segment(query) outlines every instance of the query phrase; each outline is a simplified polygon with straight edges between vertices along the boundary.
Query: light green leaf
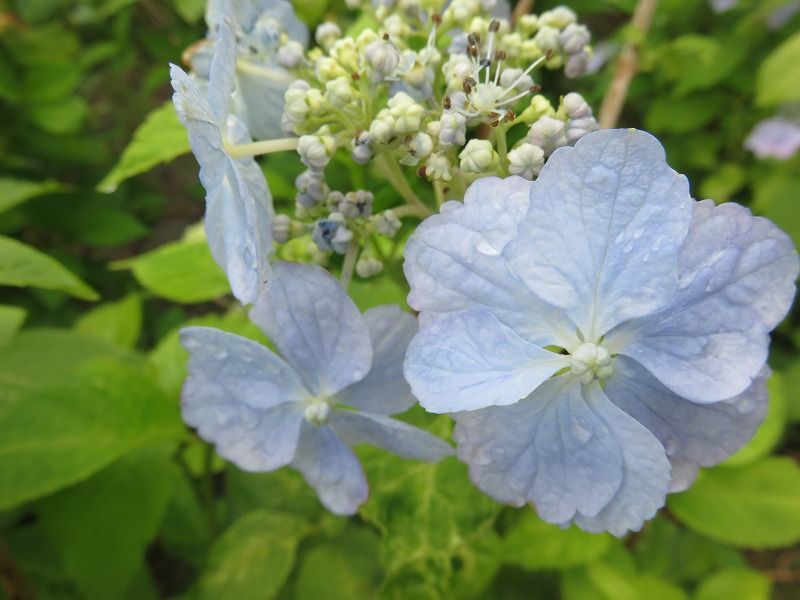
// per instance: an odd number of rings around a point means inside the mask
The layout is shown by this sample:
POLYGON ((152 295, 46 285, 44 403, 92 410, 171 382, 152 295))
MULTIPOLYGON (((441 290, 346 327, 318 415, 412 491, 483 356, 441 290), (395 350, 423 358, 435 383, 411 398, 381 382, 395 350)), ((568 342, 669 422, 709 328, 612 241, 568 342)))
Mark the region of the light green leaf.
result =
POLYGON ((730 200, 732 196, 744 186, 747 181, 747 174, 743 167, 737 164, 732 163, 728 163, 720 166, 709 176, 703 180, 700 186, 700 196, 703 198, 710 198, 720 202, 730 200))
POLYGON ((768 577, 756 571, 748 569, 731 569, 718 572, 704 580, 697 589, 694 600, 770 600, 771 582, 768 577))
POLYGON ((721 93, 700 94, 683 98, 677 98, 666 96, 655 98, 650 104, 645 117, 645 124, 647 129, 655 133, 685 133, 697 131, 719 116, 728 102, 727 96, 721 93))
POLYGON ((183 19, 189 23, 195 23, 204 15, 206 4, 206 0, 173 0, 176 11, 183 19))
POLYGON ((142 566, 146 548, 155 536, 173 490, 173 482, 182 475, 170 458, 169 449, 149 449, 126 456, 84 482, 49 497, 40 502, 37 511, 43 528, 60 557, 66 573, 87 599, 119 598, 142 566), (102 568, 98 568, 98 560, 102 560, 102 568))
POLYGON ((771 106, 800 100, 800 87, 797 83, 800 79, 800 33, 795 33, 769 54, 759 68, 756 85, 757 103, 762 106, 771 106))
MULTIPOLYGON (((500 506, 476 489, 469 481, 465 466, 452 457, 433 464, 405 460, 366 446, 363 450, 365 469, 372 488, 369 501, 359 513, 382 533, 381 561, 387 576, 381 598, 439 598, 452 596, 456 590, 467 588, 475 596, 490 582, 499 566, 500 553, 499 540, 493 537, 493 525, 500 506)), ((447 419, 438 418, 435 423, 438 434, 446 434, 448 426, 447 419)), ((428 419, 428 415, 421 415, 418 420, 428 419)))
POLYGON ((599 535, 586 533, 573 526, 566 529, 542 521, 531 511, 527 511, 520 521, 513 526, 504 540, 503 549, 504 561, 530 570, 545 569, 566 569, 593 561, 606 552, 612 540, 608 534, 599 535))
POLYGON ((8 343, 16 334, 22 325, 27 315, 27 311, 19 307, 7 305, 0 305, 0 345, 8 343))
POLYGON ((40 181, 28 181, 5 177, 0 178, 0 213, 10 209, 32 198, 55 191, 60 190, 60 184, 52 180, 40 181))
POLYGON ((649 600, 687 600, 687 595, 682 589, 654 575, 637 573, 602 561, 581 568, 563 572, 562 577, 562 592, 564 600, 582 600, 589 598, 596 600, 640 600, 645 597, 649 600))
POLYGON ((30 246, 21 243, 11 238, 0 236, 0 285, 7 285, 17 287, 34 287, 61 291, 85 300, 95 300, 99 298, 98 294, 91 288, 54 259, 30 246))
POLYGON ((186 130, 179 120, 172 102, 169 101, 152 111, 136 131, 130 144, 125 148, 119 161, 97 186, 98 191, 109 193, 115 191, 122 181, 149 170, 161 163, 167 162, 188 152, 190 148, 186 130))
POLYGON ((106 303, 85 313, 75 324, 75 330, 90 335, 103 339, 113 344, 126 348, 134 348, 140 335, 142 323, 142 308, 140 296, 132 294, 119 301, 106 303))
POLYGON ((247 514, 239 519, 224 532, 211 549, 207 567, 189 597, 198 600, 268 600, 276 595, 287 579, 294 564, 297 545, 308 530, 308 522, 292 514, 262 510, 247 514))
POLYGON ((782 439, 787 422, 788 410, 783 379, 779 373, 773 372, 767 383, 769 395, 769 402, 768 413, 753 438, 740 450, 724 462, 722 466, 738 466, 753 462, 768 455, 782 439))
MULTIPOLYGON (((63 374, 59 380, 42 368, 40 375, 48 378, 46 384, 5 400, 0 405, 0 493, 0 511, 54 491, 84 479, 135 447, 153 441, 178 438, 184 433, 176 404, 166 399, 159 389, 139 369, 114 361, 104 360, 100 362, 89 362, 75 372, 63 374)), ((10 344, 1 349, 5 353, 16 344, 10 344)))
POLYGON ((790 545, 800 540, 800 467, 789 458, 770 457, 759 462, 738 467, 721 467, 702 472, 693 486, 685 492, 670 496, 668 503, 671 510, 680 520, 693 529, 712 538, 734 546, 760 548, 778 547, 790 545))
POLYGON ((113 264, 113 268, 129 268, 142 286, 157 296, 177 302, 190 304, 216 299, 229 293, 230 288, 225 273, 215 264, 205 239, 196 241, 180 241, 169 243, 155 250, 135 258, 113 264))

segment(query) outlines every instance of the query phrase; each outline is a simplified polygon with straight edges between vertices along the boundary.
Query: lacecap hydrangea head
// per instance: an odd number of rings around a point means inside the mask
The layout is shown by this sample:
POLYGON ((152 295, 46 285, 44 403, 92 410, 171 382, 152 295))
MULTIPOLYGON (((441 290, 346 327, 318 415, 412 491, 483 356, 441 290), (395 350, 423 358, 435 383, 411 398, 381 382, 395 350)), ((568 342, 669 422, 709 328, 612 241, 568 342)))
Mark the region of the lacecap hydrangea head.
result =
POLYGON ((433 413, 454 413, 459 458, 468 464, 474 484, 496 499, 517 506, 532 503, 544 521, 621 535, 640 528, 664 504, 666 493, 687 488, 699 468, 719 463, 749 440, 766 412, 769 333, 783 319, 793 300, 799 261, 791 239, 767 219, 755 217, 743 206, 692 200, 686 178, 668 168, 662 146, 649 134, 634 130, 604 130, 585 135, 572 147, 556 148, 533 184, 519 177, 478 179, 468 190, 464 202, 445 202, 440 213, 424 221, 408 241, 405 251, 405 272, 411 287, 408 303, 420 313, 421 329, 409 345, 404 372, 422 406, 433 413))
POLYGON ((272 471, 287 465, 299 471, 318 494, 323 505, 335 514, 352 515, 367 498, 368 488, 363 470, 350 445, 367 443, 408 458, 435 462, 453 452, 449 445, 432 435, 389 416, 407 410, 415 401, 402 374, 402 359, 409 341, 417 329, 416 319, 396 306, 379 306, 362 314, 334 278, 319 267, 277 261, 272 280, 253 307, 249 316, 269 337, 277 352, 251 340, 212 328, 194 327, 181 330, 181 341, 190 354, 188 377, 184 385, 181 402, 183 418, 205 440, 214 444, 220 455, 247 471, 272 471))

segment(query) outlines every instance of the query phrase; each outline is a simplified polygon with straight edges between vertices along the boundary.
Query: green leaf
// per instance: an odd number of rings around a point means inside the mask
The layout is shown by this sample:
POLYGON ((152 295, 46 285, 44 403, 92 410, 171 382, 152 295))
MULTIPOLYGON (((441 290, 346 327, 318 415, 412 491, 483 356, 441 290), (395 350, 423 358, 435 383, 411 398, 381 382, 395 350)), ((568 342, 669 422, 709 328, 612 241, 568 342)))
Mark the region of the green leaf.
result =
POLYGON ((138 257, 112 264, 113 268, 129 268, 142 286, 157 296, 181 303, 191 304, 215 299, 228 294, 230 290, 226 276, 214 261, 205 240, 175 241, 138 257))
POLYGON ((768 600, 771 596, 771 582, 768 577, 756 571, 748 569, 731 569, 718 572, 704 580, 697 589, 694 600, 768 600))
POLYGON ((800 33, 795 33, 770 53, 762 63, 758 71, 756 87, 757 103, 762 106, 773 106, 800 100, 800 87, 797 83, 800 78, 800 33))
POLYGON ((318 545, 303 555, 295 585, 294 600, 355 600, 377 600, 381 571, 377 558, 379 539, 373 532, 364 528, 349 527, 338 539, 318 545))
POLYGON ((721 467, 702 472, 693 486, 685 492, 670 496, 669 507, 674 514, 687 525, 698 532, 725 543, 740 547, 765 548, 787 546, 800 540, 800 467, 789 458, 770 457, 759 462, 738 467, 721 467))
POLYGON ((649 600, 687 600, 687 595, 682 589, 654 575, 636 573, 602 561, 591 564, 584 568, 562 572, 562 591, 564 600, 582 600, 589 597, 595 600, 640 600, 645 597, 649 600))
POLYGON ((104 304, 85 313, 75 324, 75 330, 90 335, 103 339, 113 344, 126 348, 133 348, 138 340, 141 332, 142 320, 142 307, 140 297, 134 293, 121 300, 104 304))
POLYGON ((747 183, 747 174, 744 168, 738 164, 730 163, 722 165, 708 177, 703 180, 700 186, 700 196, 703 198, 710 198, 719 202, 723 202, 728 200, 747 183))
POLYGON ((300 474, 290 469, 282 469, 267 473, 256 473, 243 471, 232 465, 228 465, 226 476, 232 510, 235 514, 240 515, 263 508, 284 512, 288 512, 312 519, 317 517, 324 512, 315 493, 308 485, 300 474))
POLYGON ((349 290, 349 294, 362 312, 379 305, 388 304, 397 304, 408 311, 406 300, 408 292, 406 287, 401 285, 387 274, 364 280, 357 277, 352 281, 349 290))
POLYGON ((54 259, 30 246, 21 243, 11 238, 0 236, 0 285, 7 285, 17 287, 34 287, 61 291, 85 300, 96 300, 100 297, 96 292, 54 259))
POLYGON ((738 466, 753 462, 768 455, 782 439, 787 422, 788 412, 785 389, 782 376, 774 371, 767 382, 769 397, 768 413, 753 438, 742 448, 722 464, 726 466, 738 466))
POLYGON ((787 173, 781 172, 771 172, 762 177, 755 177, 753 181, 756 193, 753 207, 756 212, 770 219, 792 237, 796 245, 800 245, 800 212, 797 205, 797 199, 800 195, 800 177, 791 171, 787 173))
POLYGON ((0 346, 9 342, 16 334, 22 325, 27 315, 27 311, 19 307, 7 305, 0 305, 0 346))
POLYGON ((148 448, 146 452, 139 451, 122 458, 86 481, 49 497, 39 503, 38 512, 42 526, 60 557, 66 573, 87 599, 119 598, 142 566, 146 548, 155 536, 171 496, 174 482, 181 474, 170 458, 170 452, 148 448), (98 570, 98 561, 102 557, 102 568, 98 570))
MULTIPOLYGON (((489 583, 499 566, 500 551, 499 540, 493 537, 493 525, 500 506, 476 489, 468 479, 466 467, 452 457, 435 464, 409 461, 371 448, 363 448, 364 466, 372 488, 369 502, 361 508, 360 515, 381 531, 381 561, 387 576, 381 598, 439 598, 452 596, 456 589, 468 588, 472 594, 477 594, 489 583)), ((437 434, 445 434, 448 426, 447 419, 436 420, 437 434)))
POLYGON ((573 526, 566 529, 542 521, 531 511, 527 511, 520 521, 513 526, 504 540, 503 547, 504 561, 530 570, 545 569, 566 569, 593 561, 606 553, 613 538, 606 534, 598 535, 586 533, 573 526))
POLYGON ((287 579, 294 564, 297 545, 308 531, 308 522, 292 514, 262 510, 247 514, 239 519, 224 532, 211 549, 207 567, 190 595, 192 599, 227 600, 268 600, 276 595, 287 579))
MULTIPOLYGON (((46 384, 5 400, 0 405, 0 482, 0 510, 49 493, 84 479, 135 447, 153 441, 178 438, 184 432, 176 404, 167 400, 156 386, 143 376, 141 370, 115 361, 89 362, 72 374, 64 373, 60 379, 54 378, 46 384)), ((6 352, 16 344, 10 344, 1 349, 6 352)), ((54 377, 45 369, 39 374, 54 377)))
POLYGON ((136 131, 130 144, 125 148, 119 161, 97 186, 98 191, 109 193, 115 191, 122 181, 149 170, 161 163, 167 162, 188 152, 190 148, 186 129, 181 123, 171 101, 169 101, 152 111, 136 131))
POLYGON ((1 213, 23 203, 32 198, 55 191, 59 190, 61 185, 52 180, 38 181, 28 181, 5 177, 0 178, 0 213, 1 213))
POLYGON ((645 124, 647 128, 655 133, 682 133, 695 132, 705 126, 715 118, 719 117, 729 101, 726 95, 719 93, 712 93, 679 98, 666 96, 653 99, 645 116, 645 124))
POLYGON ((204 15, 206 4, 206 0, 173 0, 176 11, 183 19, 189 23, 196 23, 204 15))

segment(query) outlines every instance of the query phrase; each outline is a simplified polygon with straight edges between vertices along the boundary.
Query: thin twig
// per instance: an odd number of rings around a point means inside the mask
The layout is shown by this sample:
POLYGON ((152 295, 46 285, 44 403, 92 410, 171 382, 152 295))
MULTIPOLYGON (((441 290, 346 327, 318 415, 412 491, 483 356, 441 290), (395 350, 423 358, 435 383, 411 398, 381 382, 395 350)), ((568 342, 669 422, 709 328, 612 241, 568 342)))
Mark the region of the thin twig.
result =
POLYGON ((600 111, 599 124, 601 128, 611 128, 616 126, 626 99, 631 81, 637 70, 640 48, 648 32, 659 0, 638 0, 632 17, 631 24, 635 39, 625 44, 617 61, 615 74, 603 100, 600 111))

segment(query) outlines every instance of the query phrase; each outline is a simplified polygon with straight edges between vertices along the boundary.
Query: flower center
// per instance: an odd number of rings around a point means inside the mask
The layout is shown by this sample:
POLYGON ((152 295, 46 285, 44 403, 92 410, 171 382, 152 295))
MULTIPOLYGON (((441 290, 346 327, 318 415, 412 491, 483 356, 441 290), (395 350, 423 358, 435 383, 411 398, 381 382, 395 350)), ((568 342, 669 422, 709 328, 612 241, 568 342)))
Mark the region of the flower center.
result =
POLYGON ((304 419, 310 424, 316 426, 321 426, 327 424, 330 413, 330 405, 327 399, 315 397, 308 400, 304 410, 304 419))
POLYGON ((587 384, 595 380, 603 380, 609 377, 613 372, 613 358, 609 351, 605 348, 590 342, 587 342, 580 345, 570 356, 570 366, 573 373, 580 377, 582 383, 587 384))

